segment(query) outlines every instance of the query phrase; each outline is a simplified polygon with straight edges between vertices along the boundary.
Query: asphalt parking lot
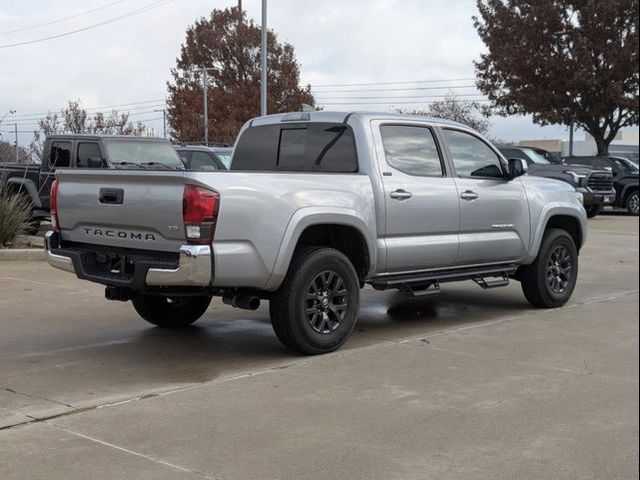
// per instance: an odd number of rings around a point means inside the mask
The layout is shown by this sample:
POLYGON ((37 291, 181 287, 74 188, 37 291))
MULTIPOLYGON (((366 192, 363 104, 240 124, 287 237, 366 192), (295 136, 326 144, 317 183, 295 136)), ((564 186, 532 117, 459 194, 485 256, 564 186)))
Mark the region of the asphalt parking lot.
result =
POLYGON ((254 312, 236 310, 215 301, 203 319, 186 331, 163 331, 149 326, 136 315, 130 304, 104 301, 102 288, 50 268, 43 262, 0 262, 0 478, 5 479, 331 479, 389 479, 638 478, 638 218, 607 215, 589 221, 589 241, 582 253, 578 287, 568 307, 551 311, 531 310, 516 284, 487 292, 471 283, 444 286, 441 296, 416 301, 392 292, 366 290, 356 333, 341 351, 324 356, 302 357, 287 352, 271 331, 266 305, 254 312))

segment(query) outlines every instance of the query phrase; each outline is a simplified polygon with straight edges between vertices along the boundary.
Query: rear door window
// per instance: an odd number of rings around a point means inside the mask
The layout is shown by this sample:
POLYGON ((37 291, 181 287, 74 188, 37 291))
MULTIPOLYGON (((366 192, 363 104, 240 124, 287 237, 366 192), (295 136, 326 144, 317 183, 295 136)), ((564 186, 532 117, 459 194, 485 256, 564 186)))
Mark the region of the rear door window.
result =
POLYGON ((327 123, 307 123, 303 124, 269 125, 248 128, 243 133, 234 152, 231 170, 238 170, 306 172, 312 171, 340 173, 353 173, 358 171, 358 166, 354 135, 352 129, 348 125, 327 123))
POLYGON ((102 165, 98 167, 94 164, 89 164, 89 159, 101 160, 102 158, 100 147, 98 143, 94 142, 83 142, 78 144, 77 163, 77 167, 80 168, 102 168, 102 165))
POLYGON ((49 165, 50 169, 62 168, 70 166, 71 152, 71 142, 65 141, 56 141, 52 142, 50 154, 49 159, 49 165))
POLYGON ((417 176, 444 176, 444 170, 434 136, 429 128, 416 126, 394 125, 381 125, 380 130, 387 162, 390 166, 406 174, 417 176))

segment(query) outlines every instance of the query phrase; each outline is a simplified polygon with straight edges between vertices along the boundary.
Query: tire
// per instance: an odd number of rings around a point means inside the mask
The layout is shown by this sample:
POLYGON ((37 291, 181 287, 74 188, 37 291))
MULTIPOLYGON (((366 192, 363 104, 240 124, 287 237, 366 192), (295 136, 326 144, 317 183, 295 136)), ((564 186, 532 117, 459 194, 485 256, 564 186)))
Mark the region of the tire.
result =
POLYGON ((188 326, 200 318, 205 312, 211 302, 211 298, 206 296, 190 296, 168 297, 159 295, 139 294, 132 301, 134 308, 141 317, 150 323, 163 328, 183 328, 188 326))
POLYGON ((635 216, 639 216, 639 192, 640 191, 636 190, 629 193, 625 201, 625 207, 628 213, 635 216))
POLYGON ((310 247, 303 249, 294 256, 284 282, 270 300, 270 313, 272 325, 278 339, 288 348, 302 354, 321 354, 337 350, 346 342, 353 330, 358 315, 360 286, 356 271, 347 257, 337 250, 330 248, 310 247))
POLYGON ((587 207, 585 207, 585 208, 587 215, 588 218, 592 218, 596 217, 600 213, 602 209, 601 205, 591 205, 587 207))
POLYGON ((556 308, 565 304, 571 296, 576 284, 578 272, 578 252, 572 237, 564 230, 552 228, 545 232, 537 258, 532 264, 524 267, 521 277, 521 285, 524 295, 532 306, 540 308, 556 308))

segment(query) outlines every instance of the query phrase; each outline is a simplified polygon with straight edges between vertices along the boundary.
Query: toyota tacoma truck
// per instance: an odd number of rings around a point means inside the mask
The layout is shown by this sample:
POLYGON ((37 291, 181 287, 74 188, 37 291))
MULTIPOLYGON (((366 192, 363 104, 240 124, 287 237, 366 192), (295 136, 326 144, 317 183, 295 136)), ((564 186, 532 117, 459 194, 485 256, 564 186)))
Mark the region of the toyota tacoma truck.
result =
POLYGON ((188 326, 202 316, 215 296, 238 308, 255 309, 267 299, 274 332, 285 346, 307 355, 337 350, 350 336, 358 315, 360 291, 367 284, 378 290, 395 289, 411 297, 437 294, 442 283, 471 280, 483 288, 503 287, 513 280, 520 281, 526 299, 535 307, 558 308, 567 302, 576 286, 579 252, 586 240, 586 213, 575 190, 566 183, 526 175, 526 161, 505 158, 484 137, 466 126, 445 120, 388 114, 320 112, 304 112, 259 117, 248 122, 238 135, 230 171, 158 171, 60 170, 51 192, 52 231, 45 236, 49 264, 104 286, 107 300, 131 301, 138 314, 152 324, 172 328, 188 326))

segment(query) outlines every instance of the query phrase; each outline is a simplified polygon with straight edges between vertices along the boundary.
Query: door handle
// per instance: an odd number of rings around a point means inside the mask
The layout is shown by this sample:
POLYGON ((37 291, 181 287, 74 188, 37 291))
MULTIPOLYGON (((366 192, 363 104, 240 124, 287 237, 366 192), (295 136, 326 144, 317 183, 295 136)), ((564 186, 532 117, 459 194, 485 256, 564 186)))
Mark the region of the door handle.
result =
POLYGON ((102 204, 123 204, 124 190, 122 189, 114 189, 100 188, 99 201, 102 204))
POLYGON ((394 199, 400 200, 404 200, 408 199, 412 197, 412 193, 406 191, 402 189, 398 189, 390 193, 390 197, 394 199))
POLYGON ((479 196, 477 193, 470 190, 466 191, 459 195, 461 199, 470 201, 475 200, 479 198, 479 196))

